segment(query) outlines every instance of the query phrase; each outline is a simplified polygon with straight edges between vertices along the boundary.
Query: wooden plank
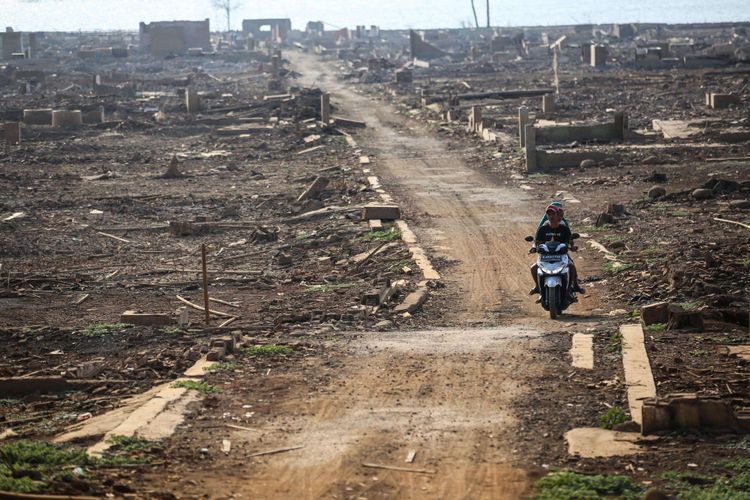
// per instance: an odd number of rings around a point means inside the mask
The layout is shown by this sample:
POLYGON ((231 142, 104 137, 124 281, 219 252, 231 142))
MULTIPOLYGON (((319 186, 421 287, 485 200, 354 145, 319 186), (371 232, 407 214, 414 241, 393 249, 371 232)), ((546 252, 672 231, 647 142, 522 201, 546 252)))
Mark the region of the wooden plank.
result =
POLYGON ((421 469, 410 468, 393 466, 385 465, 370 463, 363 463, 363 467, 396 471, 416 473, 429 474, 434 474, 437 472, 435 470, 421 469))
POLYGON ((295 446, 264 451, 248 455, 246 456, 251 458, 254 457, 262 456, 280 453, 300 449, 305 447, 301 445, 299 446, 295 446))

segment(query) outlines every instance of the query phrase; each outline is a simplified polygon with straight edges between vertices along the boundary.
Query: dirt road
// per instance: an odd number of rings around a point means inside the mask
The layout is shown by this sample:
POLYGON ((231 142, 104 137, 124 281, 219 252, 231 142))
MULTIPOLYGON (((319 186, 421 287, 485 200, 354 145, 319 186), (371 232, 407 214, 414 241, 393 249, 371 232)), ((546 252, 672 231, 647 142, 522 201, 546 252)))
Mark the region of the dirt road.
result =
POLYGON ((331 354, 306 358, 306 364, 299 372, 233 381, 221 411, 235 415, 244 404, 253 406, 254 431, 200 429, 200 424, 185 433, 194 447, 199 441, 215 447, 216 439, 226 437, 243 453, 297 446, 304 448, 246 460, 216 455, 209 466, 186 467, 178 482, 187 490, 206 492, 215 497, 294 498, 517 498, 529 489, 528 472, 510 465, 516 457, 512 442, 519 423, 513 413, 514 402, 528 391, 526 381, 544 370, 534 353, 544 340, 545 320, 540 309, 525 295, 529 287, 527 245, 523 240, 540 210, 519 191, 501 187, 476 172, 428 131, 409 123, 388 106, 359 95, 348 86, 337 82, 329 65, 308 54, 288 54, 304 85, 317 85, 330 92, 342 115, 366 121, 369 127, 357 139, 366 152, 375 156, 375 171, 408 214, 419 214, 411 225, 433 255, 442 255, 458 263, 444 273, 449 287, 460 287, 459 299, 448 315, 451 324, 487 322, 489 312, 502 307, 506 325, 486 328, 355 334, 345 337, 345 343, 330 344, 331 354), (366 463, 422 469, 426 472, 404 472, 365 467, 366 463), (414 463, 404 463, 410 450, 416 450, 414 463))
POLYGON ((330 92, 334 103, 340 105, 345 115, 366 122, 368 126, 361 143, 366 152, 377 156, 375 172, 382 177, 385 188, 411 209, 407 213, 420 216, 416 231, 421 241, 431 249, 433 255, 442 255, 459 264, 447 276, 462 292, 462 301, 450 312, 457 323, 474 323, 488 319, 488 313, 495 310, 512 311, 517 314, 539 316, 539 308, 525 297, 530 285, 528 267, 527 243, 522 240, 532 229, 544 206, 526 197, 524 191, 500 186, 464 162, 461 152, 449 150, 442 140, 413 121, 409 121, 389 105, 371 100, 355 92, 351 86, 338 80, 333 73, 334 67, 308 55, 295 52, 289 55, 293 65, 302 75, 300 82, 306 85, 316 85, 330 92))

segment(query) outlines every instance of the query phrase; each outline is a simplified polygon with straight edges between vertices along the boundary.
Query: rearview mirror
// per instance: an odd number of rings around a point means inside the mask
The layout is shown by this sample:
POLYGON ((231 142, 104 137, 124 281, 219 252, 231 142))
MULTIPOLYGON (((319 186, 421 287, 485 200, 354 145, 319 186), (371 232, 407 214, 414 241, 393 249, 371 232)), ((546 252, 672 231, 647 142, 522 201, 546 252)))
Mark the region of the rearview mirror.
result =
POLYGON ((534 237, 532 236, 527 236, 526 238, 525 236, 525 241, 529 242, 533 242, 534 241, 534 237))
POLYGON ((580 238, 580 234, 578 233, 572 233, 571 238, 572 239, 576 239, 580 238))

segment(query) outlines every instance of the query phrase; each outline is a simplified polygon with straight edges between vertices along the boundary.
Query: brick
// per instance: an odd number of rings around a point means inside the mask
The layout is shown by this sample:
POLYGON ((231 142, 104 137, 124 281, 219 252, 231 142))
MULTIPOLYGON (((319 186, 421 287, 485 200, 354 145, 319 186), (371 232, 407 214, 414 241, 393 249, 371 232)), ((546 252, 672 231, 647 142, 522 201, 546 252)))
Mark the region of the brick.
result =
POLYGON ((362 218, 364 220, 371 220, 375 219, 386 220, 395 220, 400 218, 400 210, 398 206, 394 205, 381 205, 371 204, 363 207, 362 218))

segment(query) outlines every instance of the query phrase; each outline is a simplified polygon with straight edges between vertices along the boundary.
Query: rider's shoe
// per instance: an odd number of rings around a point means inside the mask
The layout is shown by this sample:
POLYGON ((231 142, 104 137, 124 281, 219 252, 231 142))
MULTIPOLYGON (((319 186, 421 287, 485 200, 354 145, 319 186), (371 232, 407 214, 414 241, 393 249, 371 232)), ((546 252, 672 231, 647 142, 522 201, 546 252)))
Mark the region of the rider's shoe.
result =
POLYGON ((529 295, 531 295, 540 294, 541 292, 540 288, 537 286, 531 289, 530 288, 529 295))
POLYGON ((585 294, 585 289, 583 288, 578 284, 575 285, 574 290, 578 293, 583 294, 581 295, 585 294))
POLYGON ((540 296, 535 302, 536 304, 540 304, 542 302, 542 298, 540 296))

